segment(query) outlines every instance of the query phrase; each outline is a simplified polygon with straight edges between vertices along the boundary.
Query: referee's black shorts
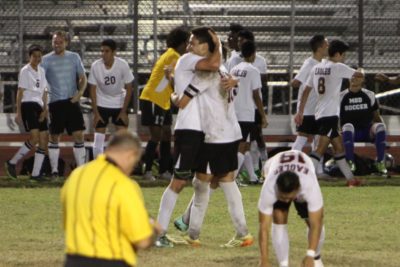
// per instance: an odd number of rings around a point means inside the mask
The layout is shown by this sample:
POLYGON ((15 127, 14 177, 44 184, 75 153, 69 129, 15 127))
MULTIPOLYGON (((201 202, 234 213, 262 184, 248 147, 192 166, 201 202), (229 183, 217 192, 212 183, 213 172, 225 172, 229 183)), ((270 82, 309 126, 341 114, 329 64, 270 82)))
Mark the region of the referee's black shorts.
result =
POLYGON ((95 258, 86 257, 78 255, 67 255, 64 267, 134 267, 130 265, 128 265, 125 261, 119 260, 111 260, 95 258))

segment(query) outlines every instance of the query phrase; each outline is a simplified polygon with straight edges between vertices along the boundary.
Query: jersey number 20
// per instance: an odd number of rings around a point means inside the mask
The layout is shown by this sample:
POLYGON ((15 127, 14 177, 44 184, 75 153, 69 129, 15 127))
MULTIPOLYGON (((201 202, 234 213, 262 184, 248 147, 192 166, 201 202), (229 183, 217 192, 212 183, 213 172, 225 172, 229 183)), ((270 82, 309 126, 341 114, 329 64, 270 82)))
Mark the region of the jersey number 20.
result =
POLYGON ((105 79, 105 85, 108 85, 115 84, 116 80, 117 79, 113 76, 107 76, 103 79, 105 79))

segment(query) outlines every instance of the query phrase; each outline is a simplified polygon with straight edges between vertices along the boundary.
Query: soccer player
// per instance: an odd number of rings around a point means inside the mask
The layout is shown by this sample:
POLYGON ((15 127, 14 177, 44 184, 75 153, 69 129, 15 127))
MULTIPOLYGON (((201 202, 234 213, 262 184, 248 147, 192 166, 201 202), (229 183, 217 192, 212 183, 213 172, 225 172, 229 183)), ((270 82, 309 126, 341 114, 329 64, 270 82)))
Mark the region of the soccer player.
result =
MULTIPOLYGON (((297 74, 291 82, 292 87, 299 88, 298 96, 297 109, 298 110, 300 105, 301 97, 303 93, 308 78, 311 71, 314 66, 322 61, 322 59, 326 57, 328 53, 328 40, 322 35, 314 35, 309 42, 312 52, 312 56, 306 59, 297 74)), ((318 96, 316 92, 312 90, 307 100, 304 111, 304 116, 302 124, 297 127, 297 136, 295 141, 292 146, 292 150, 297 150, 301 151, 307 142, 309 137, 314 137, 317 133, 317 125, 315 119, 315 108, 317 101, 318 96)), ((316 140, 312 143, 316 145, 316 140)))
POLYGON ((306 255, 303 260, 301 266, 306 267, 323 267, 321 256, 321 250, 324 242, 325 234, 323 223, 323 200, 319 184, 314 169, 313 163, 309 157, 301 151, 292 150, 279 153, 272 158, 268 160, 264 167, 263 171, 266 178, 261 191, 258 203, 259 217, 259 235, 260 267, 271 267, 268 257, 269 253, 269 237, 271 232, 272 242, 279 265, 279 267, 289 267, 289 240, 287 228, 288 214, 291 203, 294 202, 295 207, 299 216, 304 219, 308 229, 308 243, 306 255))
POLYGON ((227 42, 228 48, 229 48, 231 52, 230 57, 225 63, 226 68, 229 64, 230 60, 240 54, 240 49, 238 45, 238 33, 242 30, 244 30, 244 27, 241 25, 237 23, 231 23, 229 29, 230 31, 228 35, 227 42))
POLYGON ((111 39, 106 39, 101 44, 101 48, 102 58, 97 60, 92 64, 88 81, 94 117, 93 122, 95 129, 93 148, 93 156, 94 158, 103 153, 104 144, 106 136, 105 133, 110 117, 117 130, 127 128, 129 121, 127 111, 132 95, 132 82, 134 78, 127 62, 123 59, 116 56, 116 51, 117 45, 115 41, 111 39))
POLYGON ((340 105, 340 91, 343 78, 349 79, 353 77, 363 77, 362 73, 355 70, 342 63, 345 59, 346 51, 350 48, 347 44, 339 40, 333 40, 329 45, 328 51, 329 55, 328 60, 323 61, 314 66, 309 77, 301 99, 298 113, 295 116, 295 122, 298 126, 303 123, 304 109, 311 90, 315 90, 318 95, 318 99, 315 111, 315 117, 318 127, 318 132, 319 138, 317 148, 310 154, 316 170, 322 156, 325 152, 330 143, 332 144, 336 155, 333 157, 347 180, 347 185, 350 187, 360 185, 360 181, 354 178, 349 166, 346 161, 341 135, 338 129, 340 105))
MULTIPOLYGON (((197 246, 201 244, 199 239, 200 231, 208 204, 209 196, 209 185, 212 180, 219 185, 223 191, 228 204, 228 208, 237 234, 222 247, 239 247, 250 246, 253 242, 253 238, 248 230, 245 218, 241 194, 234 178, 234 171, 238 168, 237 155, 239 141, 242 137, 239 124, 236 118, 233 101, 235 92, 229 88, 222 88, 221 79, 230 79, 226 70, 222 65, 218 72, 211 72, 197 71, 193 80, 179 100, 178 105, 183 111, 189 103, 197 100, 199 105, 201 126, 205 135, 204 144, 200 150, 196 175, 193 180, 194 194, 190 215, 188 234, 184 239, 193 246, 197 246)), ((206 44, 207 50, 193 51, 199 55, 208 57, 220 49, 219 39, 215 40, 210 33, 211 29, 207 27, 201 27, 192 31, 193 35, 191 39, 194 43, 201 41, 206 44)), ((196 49, 189 45, 189 49, 196 49)))
POLYGON ((354 142, 374 142, 376 147, 377 155, 375 166, 379 173, 383 175, 387 175, 387 170, 384 163, 386 140, 386 128, 379 113, 379 105, 377 100, 376 100, 374 92, 363 88, 364 78, 360 77, 353 77, 350 82, 350 87, 340 93, 341 102, 340 107, 340 122, 342 129, 343 140, 346 154, 346 159, 348 162, 352 171, 354 172, 356 167, 354 160, 354 142))
POLYGON ((74 143, 73 152, 77 166, 82 165, 85 161, 86 153, 84 145, 84 135, 85 125, 79 101, 86 88, 87 80, 84 68, 80 56, 76 53, 66 50, 69 38, 66 32, 62 31, 56 31, 52 37, 52 43, 53 51, 43 57, 41 65, 44 68, 49 87, 49 103, 50 125, 50 140, 48 148, 53 177, 58 177, 58 161, 60 152, 59 145, 60 136, 66 128, 68 134, 73 136, 74 143))
POLYGON ((137 250, 149 247, 153 241, 153 233, 158 231, 158 225, 150 220, 140 188, 136 182, 128 177, 141 156, 141 146, 139 138, 123 129, 114 135, 110 141, 104 155, 100 155, 94 160, 75 169, 65 183, 61 191, 61 202, 65 235, 66 257, 65 267, 76 267, 80 266, 93 267, 102 266, 119 267, 137 266, 137 250))
MULTIPOLYGON (((198 99, 189 102, 184 109, 179 109, 176 119, 174 135, 175 135, 174 154, 174 171, 173 176, 169 185, 165 190, 162 196, 157 221, 159 221, 162 229, 162 233, 156 242, 156 246, 161 247, 170 247, 174 245, 167 239, 166 234, 171 216, 175 206, 178 196, 189 180, 193 179, 193 173, 197 168, 199 152, 204 140, 204 134, 201 128, 198 99)), ((192 35, 189 41, 188 52, 178 59, 175 69, 174 86, 175 93, 173 97, 175 100, 177 96, 182 96, 194 77, 196 71, 218 71, 221 59, 220 53, 217 50, 208 57, 198 56, 208 49, 206 42, 196 39, 192 35)))
POLYGON ((250 177, 250 183, 258 183, 258 179, 254 171, 253 159, 249 151, 251 141, 255 140, 254 134, 256 125, 255 122, 255 112, 258 112, 261 119, 263 128, 267 127, 267 120, 259 92, 262 86, 261 83, 259 70, 252 64, 254 62, 256 55, 256 48, 255 43, 251 41, 247 41, 241 45, 241 54, 244 59, 244 61, 235 66, 230 72, 230 74, 239 79, 239 85, 236 96, 234 99, 235 112, 241 128, 242 140, 239 146, 238 162, 239 170, 243 163, 246 170, 250 177), (255 105, 258 110, 253 110, 255 105))
POLYGON ((150 139, 147 143, 144 157, 145 159, 145 170, 144 179, 151 180, 155 180, 151 171, 158 144, 160 143, 160 163, 159 168, 160 178, 165 179, 171 179, 171 175, 169 171, 171 159, 171 130, 172 118, 170 102, 170 97, 173 90, 172 84, 165 75, 164 70, 167 68, 174 68, 177 61, 181 55, 185 53, 190 33, 181 27, 172 30, 167 37, 167 50, 157 61, 152 71, 149 79, 140 96, 141 110, 142 111, 141 120, 142 125, 149 127, 150 133, 150 139))
POLYGON ((43 180, 40 172, 47 148, 48 137, 47 116, 47 83, 44 69, 39 65, 41 61, 43 52, 42 48, 36 44, 29 47, 29 63, 20 70, 19 77, 17 97, 17 112, 15 120, 18 124, 23 123, 26 131, 30 133, 30 137, 11 159, 5 162, 5 168, 8 175, 12 178, 17 178, 16 166, 17 162, 21 159, 38 144, 35 152, 33 169, 31 173, 31 179, 39 181, 43 180))

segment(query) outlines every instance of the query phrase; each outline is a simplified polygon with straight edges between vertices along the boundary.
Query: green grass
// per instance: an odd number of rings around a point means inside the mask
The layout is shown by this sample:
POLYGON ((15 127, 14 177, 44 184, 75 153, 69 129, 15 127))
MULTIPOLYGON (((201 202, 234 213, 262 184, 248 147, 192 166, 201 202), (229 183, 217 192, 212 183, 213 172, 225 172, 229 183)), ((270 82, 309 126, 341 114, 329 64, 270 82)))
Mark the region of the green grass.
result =
MULTIPOLYGON (((369 186, 350 189, 344 187, 324 185, 322 189, 325 203, 326 242, 323 251, 324 266, 392 267, 399 266, 400 258, 400 229, 399 225, 400 213, 399 203, 400 187, 392 186, 369 186)), ((0 193, 0 266, 62 266, 63 258, 63 235, 62 231, 58 188, 1 188, 0 193)), ((202 247, 194 248, 182 246, 169 249, 152 248, 139 254, 139 266, 154 267, 164 266, 169 267, 195 267, 200 266, 220 267, 258 266, 258 249, 256 244, 249 248, 226 249, 219 248, 219 244, 225 243, 233 236, 234 232, 222 191, 218 190, 212 197, 201 234, 202 247)), ((299 266, 306 250, 306 231, 304 223, 298 218, 293 209, 290 214, 289 223, 289 233, 291 245, 291 266, 299 266)), ((241 188, 249 229, 256 236, 258 231, 257 204, 260 187, 241 188)), ((163 186, 143 189, 149 213, 156 217, 163 186)), ((173 218, 179 215, 185 208, 192 194, 192 188, 186 188, 179 197, 173 218)), ((400 178, 393 178, 384 183, 397 184, 400 178)), ((327 182, 328 185, 338 185, 344 182, 327 182)), ((271 255, 272 262, 276 265, 275 256, 271 255)), ((372 184, 380 182, 371 178, 372 184)), ((171 226, 170 233, 177 233, 171 226)))

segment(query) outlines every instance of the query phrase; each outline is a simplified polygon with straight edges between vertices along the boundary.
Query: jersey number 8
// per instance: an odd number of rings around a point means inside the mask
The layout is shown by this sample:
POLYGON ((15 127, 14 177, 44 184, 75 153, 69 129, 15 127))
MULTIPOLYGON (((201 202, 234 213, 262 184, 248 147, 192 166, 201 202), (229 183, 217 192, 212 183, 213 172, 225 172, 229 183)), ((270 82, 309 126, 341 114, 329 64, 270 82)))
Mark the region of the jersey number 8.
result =
POLYGON ((324 94, 325 92, 325 79, 324 77, 320 77, 318 80, 318 93, 320 94, 324 94))

